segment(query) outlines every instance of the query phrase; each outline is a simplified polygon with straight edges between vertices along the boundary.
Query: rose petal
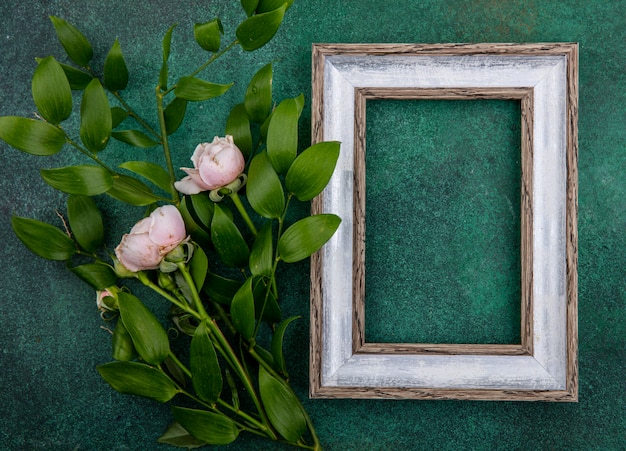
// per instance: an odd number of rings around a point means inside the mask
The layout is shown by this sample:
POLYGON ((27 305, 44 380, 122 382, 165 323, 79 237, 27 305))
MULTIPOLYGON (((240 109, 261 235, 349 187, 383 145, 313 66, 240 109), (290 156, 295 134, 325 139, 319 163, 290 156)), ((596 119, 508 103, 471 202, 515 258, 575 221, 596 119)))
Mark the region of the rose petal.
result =
POLYGON ((197 169, 185 168, 180 168, 188 174, 188 176, 179 181, 175 182, 175 188, 180 192, 184 194, 195 194, 212 189, 212 188, 205 184, 202 180, 197 169))
POLYGON ((160 253, 167 253, 180 244, 187 236, 183 219, 178 209, 172 205, 166 205, 157 209, 150 214, 151 224, 149 234, 150 240, 161 248, 160 253))
POLYGON ((162 258, 160 254, 158 246, 150 240, 148 233, 141 233, 139 234, 128 234, 124 235, 121 242, 115 249, 115 253, 120 263, 129 270, 133 272, 150 269, 157 269, 162 258))

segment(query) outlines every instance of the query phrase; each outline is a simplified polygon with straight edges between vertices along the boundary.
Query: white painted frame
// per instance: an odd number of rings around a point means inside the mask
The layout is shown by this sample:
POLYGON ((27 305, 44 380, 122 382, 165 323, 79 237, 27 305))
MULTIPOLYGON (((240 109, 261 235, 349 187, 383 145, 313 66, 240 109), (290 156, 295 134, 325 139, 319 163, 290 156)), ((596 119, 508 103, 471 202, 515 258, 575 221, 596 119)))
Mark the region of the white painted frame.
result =
POLYGON ((334 237, 312 259, 311 353, 310 397, 577 401, 578 372, 577 363, 577 85, 578 44, 477 44, 467 45, 321 44, 313 47, 313 141, 341 141, 341 154, 334 174, 327 188, 313 203, 313 213, 333 213, 342 217, 342 224, 334 237), (359 308, 354 308, 363 299, 354 299, 361 279, 355 273, 355 264, 364 248, 364 235, 356 237, 355 180, 357 176, 355 153, 364 118, 357 119, 361 92, 443 91, 526 90, 530 96, 530 169, 527 175, 532 181, 529 197, 528 263, 530 308, 526 326, 530 342, 519 352, 498 352, 498 345, 480 347, 408 344, 373 346, 358 342, 359 308))

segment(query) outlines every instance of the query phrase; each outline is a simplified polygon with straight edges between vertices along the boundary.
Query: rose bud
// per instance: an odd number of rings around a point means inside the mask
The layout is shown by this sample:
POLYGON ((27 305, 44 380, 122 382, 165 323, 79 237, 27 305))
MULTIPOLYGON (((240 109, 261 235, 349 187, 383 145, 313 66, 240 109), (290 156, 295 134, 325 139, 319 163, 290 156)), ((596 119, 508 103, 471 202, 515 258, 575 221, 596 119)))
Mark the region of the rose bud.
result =
POLYGON ((149 216, 136 223, 129 233, 124 235, 120 243, 115 250, 115 254, 122 265, 132 272, 151 269, 157 269, 165 256, 188 238, 187 236, 183 219, 177 208, 171 204, 155 209, 149 216))
POLYGON ((213 142, 198 144, 191 158, 195 168, 180 168, 189 175, 175 183, 176 190, 184 194, 197 194, 203 191, 213 190, 229 184, 233 181, 243 172, 245 165, 245 160, 240 150, 234 143, 232 136, 228 135, 224 138, 215 137, 213 142))
POLYGON ((96 291, 96 298, 97 306, 99 311, 104 313, 105 312, 112 311, 116 309, 115 305, 116 301, 115 300, 115 295, 108 289, 104 289, 106 290, 101 290, 96 291))

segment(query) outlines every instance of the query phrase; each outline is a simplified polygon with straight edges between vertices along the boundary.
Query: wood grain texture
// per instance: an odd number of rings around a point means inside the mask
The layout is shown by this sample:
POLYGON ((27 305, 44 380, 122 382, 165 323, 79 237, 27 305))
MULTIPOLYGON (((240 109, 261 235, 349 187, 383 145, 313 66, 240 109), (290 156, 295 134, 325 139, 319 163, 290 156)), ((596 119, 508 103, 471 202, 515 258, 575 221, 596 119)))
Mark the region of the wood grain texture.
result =
MULTIPOLYGON (((566 309, 564 330, 566 334, 566 364, 564 389, 535 389, 546 382, 521 383, 521 388, 501 389, 480 388, 480 379, 458 388, 447 386, 416 387, 412 384, 394 383, 390 385, 362 382, 354 386, 350 379, 368 381, 368 374, 358 374, 359 366, 347 368, 343 376, 331 375, 337 361, 328 366, 329 353, 340 344, 324 325, 324 312, 351 316, 352 328, 351 351, 354 357, 372 354, 373 358, 397 355, 411 356, 428 355, 451 356, 446 359, 475 357, 478 361, 493 362, 489 355, 497 359, 533 359, 537 328, 545 324, 535 325, 533 290, 536 285, 533 269, 533 249, 537 249, 532 229, 537 227, 533 207, 533 168, 537 169, 534 159, 534 131, 539 124, 541 133, 554 133, 549 124, 535 123, 534 109, 537 95, 532 85, 497 85, 492 81, 489 87, 421 86, 356 86, 352 108, 354 116, 353 131, 354 135, 353 164, 354 178, 351 250, 353 263, 352 308, 350 312, 336 312, 325 298, 337 295, 324 279, 325 267, 322 251, 313 256, 311 271, 311 331, 310 396, 324 398, 460 399, 485 400, 578 401, 577 302, 577 186, 578 46, 572 43, 547 43, 543 44, 315 44, 313 50, 313 91, 312 134, 314 143, 327 139, 324 123, 333 128, 333 120, 326 117, 325 105, 334 99, 325 97, 325 58, 334 55, 365 56, 464 56, 499 55, 511 62, 518 56, 555 57, 555 68, 563 59, 566 69, 566 123, 565 130, 566 178, 565 225, 566 309), (520 99, 522 112, 521 255, 522 345, 470 345, 365 343, 364 318, 365 186, 365 104, 367 99, 399 99, 404 98, 451 99, 520 99)), ((392 366, 386 369, 370 367, 384 376, 380 380, 394 380, 393 371, 399 371, 397 380, 404 380, 412 368, 392 366)), ((328 207, 323 193, 312 202, 312 213, 323 213, 328 207)), ((551 151, 543 135, 542 152, 551 151)), ((545 315, 546 299, 541 299, 541 315, 545 315)), ((552 103, 543 100, 542 109, 551 108, 552 103)), ((543 57, 541 70, 547 70, 543 57)), ((376 376, 372 374, 371 381, 376 382, 376 376)), ((541 96, 548 92, 544 86, 541 96)), ((344 365, 352 365, 350 358, 344 365)), ((544 344, 540 351, 546 353, 544 344)), ((542 118, 548 118, 544 111, 542 118)), ((332 254, 326 254, 333 261, 332 254)))

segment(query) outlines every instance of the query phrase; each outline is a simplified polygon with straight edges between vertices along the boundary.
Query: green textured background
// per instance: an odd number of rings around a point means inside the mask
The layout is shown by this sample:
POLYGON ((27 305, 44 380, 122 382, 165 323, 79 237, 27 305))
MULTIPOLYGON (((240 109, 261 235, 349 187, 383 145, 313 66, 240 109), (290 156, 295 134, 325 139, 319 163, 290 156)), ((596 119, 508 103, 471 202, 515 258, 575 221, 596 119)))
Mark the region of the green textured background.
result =
MULTIPOLYGON (((304 93, 310 99, 311 43, 316 42, 511 42, 576 41, 580 43, 579 339, 580 402, 576 404, 479 402, 304 400, 327 450, 495 450, 625 450, 625 320, 626 141, 625 137, 626 65, 626 1, 454 1, 296 0, 273 43, 253 55, 237 51, 213 68, 212 82, 239 82, 227 95, 209 104, 191 106, 184 128, 172 138, 176 165, 185 165, 195 143, 223 133, 226 112, 240 100, 249 77, 270 60, 275 60, 275 99, 304 93)), ((169 407, 112 392, 93 368, 109 359, 108 334, 100 328, 93 292, 59 265, 36 258, 22 247, 9 228, 11 213, 58 223, 54 209, 63 209, 64 198, 43 184, 37 170, 81 162, 69 151, 48 159, 26 156, 0 143, 0 241, 3 245, 0 309, 0 449, 117 450, 167 449, 153 442, 169 423, 169 407)), ((98 64, 118 36, 132 72, 127 98, 147 115, 154 113, 153 89, 160 64, 160 41, 168 26, 177 22, 171 64, 174 75, 185 75, 202 61, 201 53, 193 48, 191 25, 220 16, 230 37, 243 15, 236 1, 156 1, 152 2, 41 0, 5 0, 0 3, 0 115, 31 115, 30 79, 37 56, 62 55, 47 16, 56 14, 78 25, 94 45, 98 64)), ((429 105, 420 128, 447 151, 422 168, 442 200, 431 213, 439 212, 441 224, 450 225, 454 218, 444 201, 455 209, 464 209, 455 196, 482 193, 466 171, 487 174, 484 159, 455 158, 452 151, 464 148, 495 158, 496 149, 479 146, 496 138, 514 152, 514 108, 506 104, 477 107, 475 121, 466 121, 457 105, 429 105), (450 167, 440 182, 431 177, 438 164, 450 167), (495 115, 501 123, 483 128, 477 124, 495 115), (443 123, 450 126, 461 120, 463 130, 436 130, 443 123)), ((452 244, 474 266, 482 256, 461 248, 462 235, 486 245, 485 236, 498 237, 497 268, 484 267, 485 282, 461 273, 463 262, 454 260, 454 272, 428 264, 428 254, 416 269, 397 268, 399 277, 437 282, 437 277, 454 277, 472 296, 494 298, 491 286, 510 294, 520 287, 513 277, 515 264, 505 252, 519 238, 504 196, 516 191, 506 178, 488 180, 490 193, 501 190, 485 217, 463 211, 467 224, 452 244), (495 227, 480 234, 474 225, 495 227)), ((288 354, 295 390, 305 399, 308 389, 308 264, 297 264, 283 280, 284 312, 304 316, 288 337, 288 354)), ((401 153, 409 152, 416 129, 386 120, 389 115, 407 116, 406 105, 372 105, 371 116, 380 118, 371 131, 372 143, 397 143, 401 153)), ((391 296, 373 301, 368 333, 382 337, 414 336, 409 324, 391 307, 391 296)), ((465 316, 426 297, 434 323, 446 325, 432 332, 451 340, 467 337, 460 328, 465 316)), ((134 223, 142 211, 116 207, 103 199, 99 204, 109 210, 109 240, 112 244, 134 223)), ((502 308, 502 324, 487 324, 476 340, 512 341, 514 299, 502 308)), ((282 448, 244 435, 228 449, 251 450, 282 448)), ((403 204, 425 209, 413 190, 394 190, 399 213, 403 204)), ((515 175, 519 164, 508 156, 494 162, 503 173, 515 175)), ((300 128, 303 147, 310 141, 310 109, 306 107, 300 128)), ((131 158, 131 151, 117 144, 106 151, 110 160, 131 158)), ((481 320, 474 308, 494 313, 483 305, 469 305, 470 320, 481 320)), ((133 151, 132 158, 159 159, 152 151, 133 151)), ((481 207, 491 203, 489 198, 479 197, 481 207)), ((368 173, 375 180, 377 167, 368 173)), ((373 201, 367 208, 378 212, 373 201)), ((457 297, 461 291, 447 287, 457 297)), ((387 230, 379 224, 380 237, 387 230)), ((515 213, 517 200, 510 198, 515 213)))

